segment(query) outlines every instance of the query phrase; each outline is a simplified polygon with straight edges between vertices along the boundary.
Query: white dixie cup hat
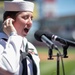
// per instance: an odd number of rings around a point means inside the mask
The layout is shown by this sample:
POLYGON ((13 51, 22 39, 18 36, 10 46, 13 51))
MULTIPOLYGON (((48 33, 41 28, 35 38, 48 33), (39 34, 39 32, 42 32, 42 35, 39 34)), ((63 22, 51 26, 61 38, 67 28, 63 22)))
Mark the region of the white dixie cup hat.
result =
POLYGON ((29 11, 33 12, 34 8, 34 3, 29 1, 18 0, 15 0, 11 1, 4 1, 4 7, 5 11, 29 11))

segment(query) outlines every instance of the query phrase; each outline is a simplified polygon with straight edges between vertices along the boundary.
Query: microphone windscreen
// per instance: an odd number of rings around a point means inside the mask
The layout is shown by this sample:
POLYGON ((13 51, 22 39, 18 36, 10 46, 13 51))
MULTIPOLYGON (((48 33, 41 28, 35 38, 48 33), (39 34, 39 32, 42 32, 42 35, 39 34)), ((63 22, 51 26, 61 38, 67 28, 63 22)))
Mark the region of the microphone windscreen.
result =
POLYGON ((52 33, 51 33, 47 30, 37 30, 34 35, 35 39, 42 42, 41 37, 42 39, 42 35, 44 35, 50 39, 51 39, 52 33))
POLYGON ((35 39, 42 42, 41 37, 43 35, 43 31, 41 30, 37 30, 34 34, 35 39))

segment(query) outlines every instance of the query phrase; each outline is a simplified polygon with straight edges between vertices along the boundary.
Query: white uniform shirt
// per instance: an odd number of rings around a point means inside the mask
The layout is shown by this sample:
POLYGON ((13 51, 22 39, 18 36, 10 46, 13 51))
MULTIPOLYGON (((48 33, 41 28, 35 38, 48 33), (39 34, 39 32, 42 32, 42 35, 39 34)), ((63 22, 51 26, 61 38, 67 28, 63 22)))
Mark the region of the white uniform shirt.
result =
MULTIPOLYGON (((28 46, 30 48, 28 49, 33 49, 33 53, 32 54, 31 50, 30 51, 34 61, 35 61, 35 63, 37 67, 37 75, 40 75, 40 71, 39 64, 40 60, 38 55, 35 54, 37 54, 37 50, 36 49, 31 43, 27 41, 27 39, 22 37, 18 35, 12 35, 8 37, 3 33, 0 33, 0 66, 1 68, 10 72, 14 74, 15 75, 21 75, 22 74, 22 70, 23 68, 22 64, 20 60, 20 50, 22 50, 22 52, 25 52, 25 48, 24 48, 27 42, 28 42, 28 46), (9 39, 6 41, 1 38, 9 39)), ((32 70, 32 62, 29 58, 27 61, 28 75, 33 75, 32 70)))

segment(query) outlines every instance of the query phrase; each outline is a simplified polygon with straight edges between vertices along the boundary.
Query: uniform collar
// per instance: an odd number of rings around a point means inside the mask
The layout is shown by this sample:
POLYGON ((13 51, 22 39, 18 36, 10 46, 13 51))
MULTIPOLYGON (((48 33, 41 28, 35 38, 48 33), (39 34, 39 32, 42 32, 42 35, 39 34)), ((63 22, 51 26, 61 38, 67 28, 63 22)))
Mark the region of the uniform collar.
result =
POLYGON ((7 39, 8 39, 8 37, 5 33, 1 32, 0 35, 0 39, 4 38, 7 39))

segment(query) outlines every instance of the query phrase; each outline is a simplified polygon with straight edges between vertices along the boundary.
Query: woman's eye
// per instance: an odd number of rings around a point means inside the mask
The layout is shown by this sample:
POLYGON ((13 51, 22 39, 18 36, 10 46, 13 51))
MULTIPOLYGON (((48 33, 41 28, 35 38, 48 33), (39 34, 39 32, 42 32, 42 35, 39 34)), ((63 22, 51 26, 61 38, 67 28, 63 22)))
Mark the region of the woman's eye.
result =
POLYGON ((28 16, 25 16, 22 18, 27 19, 28 19, 28 16))
POLYGON ((28 16, 21 17, 26 20, 27 19, 31 18, 31 20, 33 20, 33 16, 31 16, 31 17, 27 15, 28 16))

